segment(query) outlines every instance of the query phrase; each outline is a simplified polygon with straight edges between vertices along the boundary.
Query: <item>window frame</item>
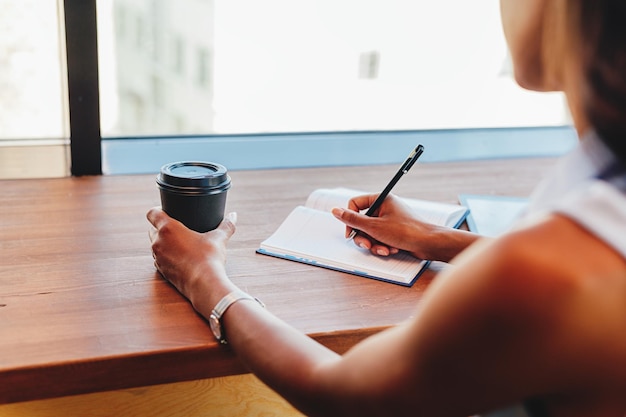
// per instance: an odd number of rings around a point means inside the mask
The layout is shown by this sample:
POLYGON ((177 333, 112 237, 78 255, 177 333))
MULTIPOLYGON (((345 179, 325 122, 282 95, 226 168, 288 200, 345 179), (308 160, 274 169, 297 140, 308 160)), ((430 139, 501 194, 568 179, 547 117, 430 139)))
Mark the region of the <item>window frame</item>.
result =
POLYGON ((69 117, 70 149, 71 163, 70 170, 71 174, 76 176, 87 175, 102 175, 102 155, 101 146, 99 80, 97 27, 96 12, 96 0, 64 0, 64 5, 65 39, 69 117))

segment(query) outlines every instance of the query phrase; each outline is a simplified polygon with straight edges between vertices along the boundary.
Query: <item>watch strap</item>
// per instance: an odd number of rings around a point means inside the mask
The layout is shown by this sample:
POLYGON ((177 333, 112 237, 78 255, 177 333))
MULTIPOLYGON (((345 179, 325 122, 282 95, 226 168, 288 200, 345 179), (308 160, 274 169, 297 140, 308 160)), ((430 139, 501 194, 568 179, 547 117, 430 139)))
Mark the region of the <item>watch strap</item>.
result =
POLYGON ((229 307, 239 301, 246 300, 256 301, 258 303, 263 307, 265 306, 258 298, 254 297, 239 289, 236 289, 225 296, 220 300, 211 312, 211 316, 218 321, 221 328, 221 334, 217 341, 223 344, 227 344, 223 327, 221 320, 222 317, 229 307))

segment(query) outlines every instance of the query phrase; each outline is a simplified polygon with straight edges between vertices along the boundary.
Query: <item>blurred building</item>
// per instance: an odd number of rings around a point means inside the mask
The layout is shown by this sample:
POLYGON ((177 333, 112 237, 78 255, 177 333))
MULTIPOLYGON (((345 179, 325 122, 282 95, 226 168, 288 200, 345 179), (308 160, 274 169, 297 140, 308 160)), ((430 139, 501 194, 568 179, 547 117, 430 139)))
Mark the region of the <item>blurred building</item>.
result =
MULTIPOLYGON (((178 134, 206 132, 213 131, 214 110, 213 106, 214 0, 116 0, 112 3, 113 29, 113 54, 108 57, 115 61, 115 81, 111 84, 116 91, 111 92, 103 91, 103 95, 117 93, 117 119, 109 132, 102 132, 106 135, 123 135, 178 134)), ((99 18, 99 23, 103 25, 109 23, 99 18)), ((101 65, 104 69, 109 63, 103 61, 101 65)))

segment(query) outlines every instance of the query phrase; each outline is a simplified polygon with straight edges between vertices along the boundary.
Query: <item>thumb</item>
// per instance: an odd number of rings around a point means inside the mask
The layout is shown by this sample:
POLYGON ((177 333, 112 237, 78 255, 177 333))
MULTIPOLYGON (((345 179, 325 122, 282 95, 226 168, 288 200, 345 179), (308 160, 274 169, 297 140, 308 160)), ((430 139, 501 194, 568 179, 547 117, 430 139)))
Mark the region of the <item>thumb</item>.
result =
POLYGON ((216 230, 224 234, 225 239, 228 240, 234 234, 236 230, 237 214, 236 212, 229 212, 224 218, 216 230))
POLYGON ((347 210, 343 208, 333 208, 332 213, 336 218, 346 224, 347 226, 358 229, 362 229, 366 222, 363 219, 368 217, 356 212, 351 210, 347 210))

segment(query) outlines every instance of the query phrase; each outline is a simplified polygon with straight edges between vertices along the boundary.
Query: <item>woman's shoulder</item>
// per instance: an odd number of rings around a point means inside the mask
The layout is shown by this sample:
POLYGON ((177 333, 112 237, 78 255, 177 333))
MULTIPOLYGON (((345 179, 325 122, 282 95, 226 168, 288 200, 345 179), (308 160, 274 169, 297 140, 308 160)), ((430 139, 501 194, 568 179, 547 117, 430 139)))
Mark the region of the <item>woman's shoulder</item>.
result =
POLYGON ((604 263, 599 267, 620 265, 626 273, 626 262, 618 256, 604 244, 596 239, 577 224, 565 216, 551 213, 519 225, 513 230, 493 240, 478 243, 460 255, 453 263, 463 267, 469 262, 468 269, 472 270, 478 268, 480 271, 475 278, 486 288, 509 287, 513 290, 504 292, 498 290, 502 296, 506 295, 527 300, 530 306, 535 306, 535 300, 532 296, 539 296, 551 290, 566 295, 577 289, 583 279, 587 279, 598 270, 597 260, 602 259, 604 263))
POLYGON ((550 213, 520 225, 515 229, 495 239, 480 239, 452 261, 453 268, 435 283, 436 292, 451 302, 458 298, 481 306, 472 310, 477 313, 499 318, 499 323, 509 327, 522 323, 531 337, 539 337, 542 329, 554 327, 561 328, 571 315, 580 314, 584 308, 590 316, 596 314, 595 306, 605 303, 605 297, 611 294, 622 298, 623 317, 626 321, 626 260, 610 246, 566 216, 550 213))
POLYGON ((494 240, 487 245, 480 256, 485 264, 485 279, 490 280, 492 285, 498 284, 512 287, 511 296, 518 296, 527 301, 530 308, 550 308, 536 303, 542 297, 549 297, 553 304, 560 303, 571 304, 571 299, 588 298, 592 300, 616 290, 624 297, 625 319, 626 317, 626 291, 618 291, 626 288, 626 259, 610 245, 569 217, 555 213, 549 213, 544 216, 528 221, 506 234, 494 240))
POLYGON ((558 393, 585 392, 609 385, 624 387, 626 380, 626 348, 626 262, 610 248, 565 216, 551 214, 520 227, 497 239, 478 241, 452 261, 453 266, 445 269, 433 282, 421 302, 418 319, 412 322, 409 345, 417 352, 414 356, 434 379, 444 375, 470 375, 485 394, 469 389, 473 401, 488 408, 496 398, 504 405, 525 398, 543 397, 558 393))
POLYGON ((612 361, 616 365, 613 369, 622 381, 626 381, 626 259, 610 245, 567 216, 553 213, 527 223, 496 240, 486 250, 485 255, 488 273, 484 276, 488 286, 493 286, 500 298, 496 308, 501 309, 504 315, 516 316, 523 315, 537 337, 546 337, 556 350, 555 354, 560 350, 563 355, 568 354, 595 366, 604 366, 612 361))
POLYGON ((585 290, 588 282, 596 282, 600 280, 606 284, 618 284, 626 279, 626 258, 608 242, 568 215, 556 212, 532 218, 520 224, 515 229, 494 241, 492 251, 497 253, 495 266, 506 269, 518 276, 515 271, 532 275, 520 278, 537 280, 539 284, 577 286, 582 285, 581 290, 585 290))

